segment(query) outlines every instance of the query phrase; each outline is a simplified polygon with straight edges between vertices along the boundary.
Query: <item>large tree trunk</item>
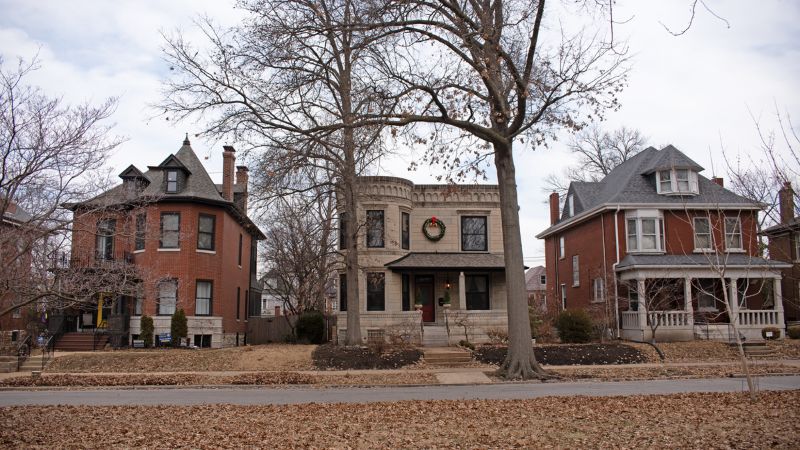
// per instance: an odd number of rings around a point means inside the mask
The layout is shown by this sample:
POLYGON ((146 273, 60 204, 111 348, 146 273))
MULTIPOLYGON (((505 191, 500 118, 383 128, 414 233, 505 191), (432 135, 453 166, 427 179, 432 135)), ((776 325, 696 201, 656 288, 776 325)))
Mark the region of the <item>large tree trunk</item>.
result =
POLYGON ((543 378, 545 373, 536 360, 533 350, 526 295, 517 192, 514 163, 511 144, 496 144, 494 146, 495 163, 500 194, 507 299, 509 346, 507 356, 500 370, 505 377, 511 379, 522 379, 543 378))

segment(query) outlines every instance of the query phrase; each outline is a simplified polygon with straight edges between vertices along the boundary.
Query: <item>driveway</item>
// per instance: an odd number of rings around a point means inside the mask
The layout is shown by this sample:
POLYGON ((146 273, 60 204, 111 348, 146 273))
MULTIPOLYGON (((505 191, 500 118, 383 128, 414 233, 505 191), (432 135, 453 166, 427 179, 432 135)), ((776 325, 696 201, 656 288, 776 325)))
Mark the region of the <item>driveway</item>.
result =
MULTIPOLYGON (((715 379, 658 380, 616 382, 532 382, 477 385, 395 387, 352 387, 330 388, 296 387, 242 387, 109 389, 87 390, 7 390, 0 393, 0 406, 43 405, 178 405, 223 404, 250 405, 314 403, 361 403, 412 400, 502 399, 525 399, 549 396, 620 396, 650 394, 669 394, 695 392, 740 392, 746 390, 746 381, 742 378, 719 378, 715 379)), ((774 376, 756 378, 759 390, 800 390, 800 376, 774 376)))

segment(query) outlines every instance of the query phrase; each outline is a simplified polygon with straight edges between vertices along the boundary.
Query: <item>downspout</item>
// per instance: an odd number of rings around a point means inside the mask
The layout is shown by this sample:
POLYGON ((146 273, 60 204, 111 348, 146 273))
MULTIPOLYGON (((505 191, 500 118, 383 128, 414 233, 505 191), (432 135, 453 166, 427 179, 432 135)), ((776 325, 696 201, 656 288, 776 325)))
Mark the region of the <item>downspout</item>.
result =
POLYGON ((614 216, 615 244, 616 254, 616 262, 612 266, 614 281, 615 317, 616 327, 616 336, 618 340, 620 337, 619 305, 618 292, 618 282, 616 274, 616 269, 620 261, 619 239, 618 226, 618 214, 620 210, 620 205, 617 206, 614 216))
MULTIPOLYGON (((607 255, 606 250, 605 219, 605 215, 603 212, 600 217, 601 219, 602 246, 602 256, 603 260, 602 266, 603 278, 603 290, 607 289, 607 255)), ((607 314, 607 310, 608 304, 607 299, 605 299, 605 294, 607 291, 603 293, 604 304, 603 306, 604 310, 604 314, 607 314)), ((601 342, 604 338, 604 336, 601 336, 601 342)), ((591 287, 594 289, 594 286, 591 287)))

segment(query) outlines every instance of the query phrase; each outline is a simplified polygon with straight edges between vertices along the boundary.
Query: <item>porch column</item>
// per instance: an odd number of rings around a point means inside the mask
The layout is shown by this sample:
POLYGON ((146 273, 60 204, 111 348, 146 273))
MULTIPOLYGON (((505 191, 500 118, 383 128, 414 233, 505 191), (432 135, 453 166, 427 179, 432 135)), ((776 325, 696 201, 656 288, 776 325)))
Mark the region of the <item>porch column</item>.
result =
POLYGON ((637 279, 638 308, 639 327, 643 330, 647 328, 647 319, 646 300, 646 296, 645 279, 637 279))
POLYGON ((466 309, 466 303, 465 280, 465 276, 462 270, 459 274, 458 285, 458 289, 459 309, 466 309))
POLYGON ((729 278, 729 293, 728 295, 730 311, 732 317, 729 318, 730 322, 736 325, 739 325, 738 318, 739 308, 739 304, 737 284, 738 279, 734 278, 729 278))
POLYGON ((785 324, 784 311, 782 299, 782 288, 781 277, 779 276, 774 278, 774 308, 777 313, 777 326, 782 329, 784 328, 785 324))
POLYGON ((691 284, 693 279, 687 276, 684 280, 684 288, 685 306, 685 310, 687 314, 687 324, 692 327, 693 324, 693 316, 692 293, 692 289, 691 284))

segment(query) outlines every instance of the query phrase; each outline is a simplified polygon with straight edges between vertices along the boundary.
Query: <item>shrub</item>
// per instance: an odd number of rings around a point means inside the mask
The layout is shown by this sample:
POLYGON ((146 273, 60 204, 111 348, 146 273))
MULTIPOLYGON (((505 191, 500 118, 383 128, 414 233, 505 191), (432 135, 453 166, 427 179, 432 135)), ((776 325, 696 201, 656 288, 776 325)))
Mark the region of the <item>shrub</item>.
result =
POLYGON ((779 328, 773 327, 766 327, 761 330, 762 337, 766 340, 775 340, 780 338, 781 332, 779 328), (772 332, 771 336, 767 337, 767 333, 772 332))
POLYGON ((154 331, 154 327, 153 320, 150 316, 142 315, 140 321, 140 337, 144 342, 144 346, 148 348, 153 346, 154 331))
POLYGON ((507 332, 503 330, 497 329, 487 329, 486 332, 487 336, 492 344, 507 344, 509 337, 507 332))
POLYGON ((474 351, 475 350, 475 346, 471 342, 462 339, 462 340, 459 341, 459 346, 466 348, 467 348, 474 351))
POLYGON ((179 308, 173 314, 171 320, 171 343, 173 347, 179 346, 182 339, 187 337, 188 333, 187 319, 183 309, 179 308))
POLYGON ((561 312, 556 321, 556 327, 561 341, 565 343, 585 343, 590 341, 593 327, 591 319, 585 311, 582 310, 568 311, 561 312))
POLYGON ((323 344, 325 333, 325 322, 322 313, 315 311, 311 312, 307 312, 299 317, 296 327, 296 332, 298 341, 302 342, 306 341, 313 344, 323 344))
POLYGON ((794 325, 796 326, 791 326, 787 328, 787 336, 792 339, 800 339, 800 325, 794 325))

